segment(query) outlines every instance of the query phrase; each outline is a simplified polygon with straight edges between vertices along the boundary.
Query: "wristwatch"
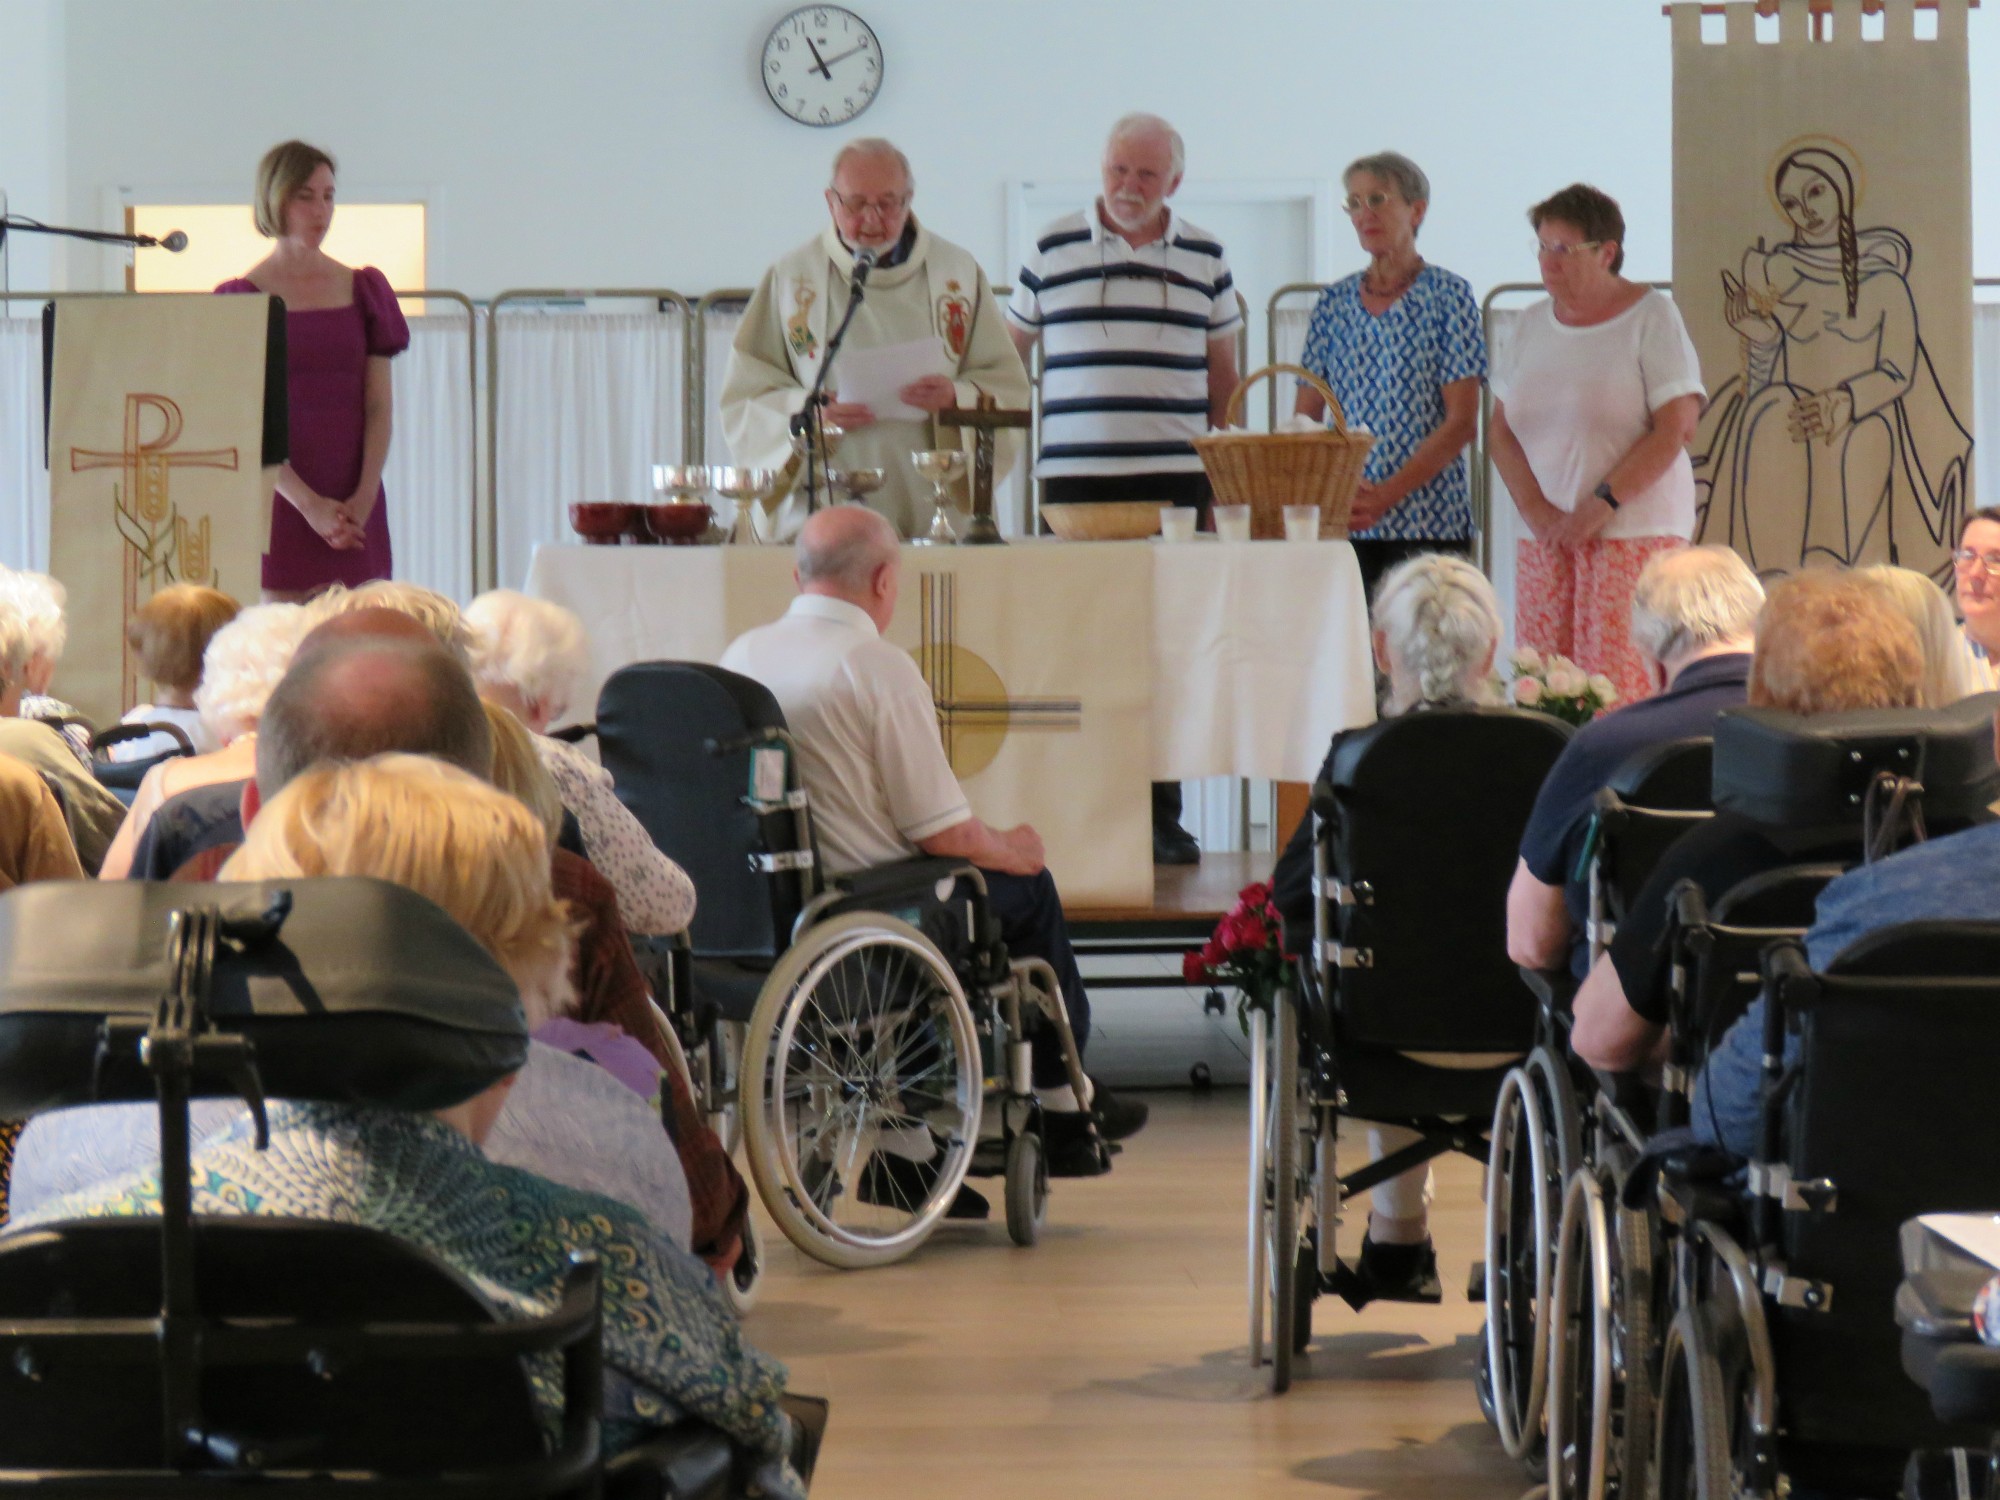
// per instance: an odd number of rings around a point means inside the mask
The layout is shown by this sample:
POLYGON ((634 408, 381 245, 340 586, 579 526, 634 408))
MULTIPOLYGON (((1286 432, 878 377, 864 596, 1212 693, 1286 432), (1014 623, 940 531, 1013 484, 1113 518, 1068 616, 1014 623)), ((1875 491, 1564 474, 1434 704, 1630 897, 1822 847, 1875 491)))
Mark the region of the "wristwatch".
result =
POLYGON ((1619 510, 1621 502, 1614 496, 1608 481, 1598 483, 1593 492, 1594 497, 1602 501, 1614 511, 1619 510))

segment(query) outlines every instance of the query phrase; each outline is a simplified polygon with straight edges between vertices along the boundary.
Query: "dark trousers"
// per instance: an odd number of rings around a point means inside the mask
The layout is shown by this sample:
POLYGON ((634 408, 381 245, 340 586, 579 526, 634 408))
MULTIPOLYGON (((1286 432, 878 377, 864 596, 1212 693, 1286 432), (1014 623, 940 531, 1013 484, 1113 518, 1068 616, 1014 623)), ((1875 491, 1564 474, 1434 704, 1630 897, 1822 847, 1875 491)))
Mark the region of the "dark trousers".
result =
MULTIPOLYGON (((1032 877, 982 869, 988 889, 989 905, 1010 955, 1045 959, 1054 970, 1081 1057, 1089 1034, 1089 1002, 1070 941, 1057 888, 1047 869, 1032 877)), ((1037 1088, 1058 1088, 1070 1082, 1059 1038, 1052 1024, 1033 1028, 1031 1036, 1033 1082, 1037 1088)))
POLYGON ((1363 580, 1365 594, 1371 603, 1378 583, 1383 576, 1404 560, 1425 553, 1443 553, 1471 559, 1471 538, 1458 538, 1431 540, 1372 540, 1363 538, 1352 541, 1363 580))

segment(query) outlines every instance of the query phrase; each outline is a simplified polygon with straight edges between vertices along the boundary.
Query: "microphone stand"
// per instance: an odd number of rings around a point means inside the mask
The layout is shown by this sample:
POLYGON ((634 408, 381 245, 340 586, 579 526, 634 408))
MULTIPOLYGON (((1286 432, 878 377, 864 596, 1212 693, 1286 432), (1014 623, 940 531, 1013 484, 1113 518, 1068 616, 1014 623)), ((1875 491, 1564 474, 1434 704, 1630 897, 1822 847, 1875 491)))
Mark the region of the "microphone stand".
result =
POLYGON ((823 473, 828 465, 823 450, 823 415, 824 391, 828 376, 857 310, 864 300, 866 280, 873 263, 857 263, 850 281, 850 296, 844 315, 828 341, 820 367, 802 409, 791 418, 790 429, 794 436, 805 433, 807 442, 804 459, 808 515, 817 510, 817 488, 814 473, 814 456, 821 455, 823 473))
POLYGON ((48 225, 22 215, 0 215, 0 248, 4 248, 6 236, 9 230, 50 235, 89 242, 117 245, 135 248, 161 248, 164 241, 154 236, 91 230, 80 228, 48 225))

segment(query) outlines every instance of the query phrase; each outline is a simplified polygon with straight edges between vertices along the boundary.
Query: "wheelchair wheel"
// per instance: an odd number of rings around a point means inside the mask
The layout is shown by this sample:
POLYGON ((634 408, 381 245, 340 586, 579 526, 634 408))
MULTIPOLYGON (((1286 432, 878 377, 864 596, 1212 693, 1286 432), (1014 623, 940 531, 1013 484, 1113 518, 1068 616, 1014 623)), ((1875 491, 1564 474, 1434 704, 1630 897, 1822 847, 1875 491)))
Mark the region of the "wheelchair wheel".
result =
POLYGON ((1048 1195, 1048 1178, 1046 1160, 1039 1135, 1031 1131, 1023 1131, 1014 1135, 1007 1149, 1005 1165, 1005 1196, 1007 1229, 1012 1242, 1024 1248, 1036 1244, 1045 1213, 1048 1195))
POLYGON ((752 1175, 762 1200, 787 1237, 812 1257, 842 1269, 889 1264, 921 1245, 947 1210, 963 1181, 979 1135, 983 1073, 972 1015, 957 977, 938 949, 912 926, 883 914, 853 911, 808 928, 773 968, 748 1029, 740 1078, 744 1129, 752 1175))
POLYGON ((1736 1331, 1718 1304, 1709 1303, 1683 1308, 1670 1327, 1662 1355, 1661 1392, 1655 1435, 1656 1500, 1732 1500, 1731 1413, 1738 1408, 1745 1365, 1736 1331))
POLYGON ((1485 1229, 1485 1355, 1497 1431, 1508 1456, 1532 1465, 1536 1458, 1546 1394, 1547 1350, 1554 1222, 1558 1209, 1549 1187, 1555 1163, 1543 1092, 1526 1066, 1507 1073, 1496 1104, 1487 1175, 1485 1229))
POLYGON ((710 1125, 726 1150, 733 1155, 742 1142, 742 1116, 740 1108, 740 1083, 745 1027, 740 1023, 718 1019, 710 1025, 696 1070, 700 1090, 699 1099, 710 1125))
POLYGON ((1301 1278, 1301 1208, 1309 1185, 1302 1166, 1303 1152, 1299 1018, 1291 990, 1279 989, 1274 1007, 1268 1120, 1270 1132, 1267 1154, 1270 1201, 1266 1255, 1270 1281, 1271 1387, 1274 1394, 1284 1394, 1291 1384, 1294 1356, 1298 1350, 1299 1298, 1313 1295, 1301 1278))
POLYGON ((1650 1494, 1649 1473, 1653 1451, 1652 1433, 1657 1385, 1657 1287, 1654 1227, 1647 1213, 1614 1206, 1613 1314, 1613 1431, 1610 1455, 1616 1470, 1620 1500, 1640 1500, 1650 1494))
POLYGON ((739 1317, 745 1315, 755 1306, 760 1290, 765 1267, 760 1235, 753 1218, 746 1216, 742 1232, 742 1248, 737 1263, 722 1283, 722 1290, 726 1300, 739 1317))
POLYGON ((1605 1500, 1608 1479, 1613 1377, 1612 1245, 1604 1185, 1595 1169, 1586 1168, 1570 1178, 1558 1231, 1551 1309, 1547 1411, 1548 1485, 1550 1500, 1605 1500))

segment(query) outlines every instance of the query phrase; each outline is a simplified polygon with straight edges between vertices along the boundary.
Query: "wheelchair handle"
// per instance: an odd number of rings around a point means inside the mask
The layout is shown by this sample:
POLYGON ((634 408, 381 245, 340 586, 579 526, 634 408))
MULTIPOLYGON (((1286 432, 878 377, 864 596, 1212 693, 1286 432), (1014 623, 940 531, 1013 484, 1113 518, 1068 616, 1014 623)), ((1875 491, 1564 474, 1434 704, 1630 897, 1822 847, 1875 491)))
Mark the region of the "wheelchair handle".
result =
POLYGON ((704 752, 717 759, 765 744, 786 743, 787 737, 783 730, 773 727, 763 727, 744 735, 725 738, 708 738, 703 741, 704 752))

